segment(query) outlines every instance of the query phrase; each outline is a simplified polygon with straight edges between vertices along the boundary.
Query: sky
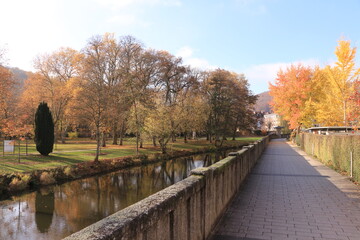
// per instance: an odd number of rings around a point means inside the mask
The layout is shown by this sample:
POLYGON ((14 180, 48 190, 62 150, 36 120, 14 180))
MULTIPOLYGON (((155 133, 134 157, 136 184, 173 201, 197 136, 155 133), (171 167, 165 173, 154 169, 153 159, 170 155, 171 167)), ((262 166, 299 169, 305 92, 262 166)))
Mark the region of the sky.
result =
POLYGON ((69 47, 80 51, 91 37, 109 32, 117 36, 131 35, 138 39, 148 48, 167 51, 174 55, 182 57, 184 64, 205 70, 220 68, 244 74, 248 80, 252 91, 257 94, 268 90, 269 82, 273 82, 280 68, 284 69, 291 64, 302 63, 309 66, 332 64, 336 59, 334 53, 338 40, 343 39, 350 40, 354 48, 360 45, 360 0, 202 0, 10 0, 0 0, 0 48, 6 49, 7 65, 34 72, 33 61, 37 55, 54 52, 61 47, 69 47))

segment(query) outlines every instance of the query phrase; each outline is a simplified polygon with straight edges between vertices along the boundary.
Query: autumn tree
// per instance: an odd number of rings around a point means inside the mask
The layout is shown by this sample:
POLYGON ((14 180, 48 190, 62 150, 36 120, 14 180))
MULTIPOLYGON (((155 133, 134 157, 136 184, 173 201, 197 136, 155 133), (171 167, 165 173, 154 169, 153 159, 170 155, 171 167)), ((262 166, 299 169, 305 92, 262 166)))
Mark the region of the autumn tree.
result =
POLYGON ((156 138, 159 144, 162 151, 162 153, 167 153, 167 148, 169 140, 170 140, 173 133, 173 129, 171 127, 169 123, 171 122, 172 118, 171 116, 177 112, 171 112, 170 109, 163 104, 157 104, 155 108, 150 111, 144 122, 144 128, 147 133, 151 136, 156 138))
POLYGON ((360 81, 358 78, 353 84, 354 90, 352 94, 350 96, 349 101, 350 107, 352 110, 349 114, 349 118, 348 118, 352 126, 359 126, 360 120, 360 81))
POLYGON ((167 52, 163 51, 158 51, 159 64, 159 68, 157 78, 155 83, 156 91, 160 92, 161 99, 160 104, 169 109, 168 112, 178 112, 178 114, 171 114, 168 124, 168 127, 172 129, 172 133, 171 135, 172 141, 175 141, 176 134, 179 130, 181 122, 181 114, 184 109, 184 100, 189 96, 189 90, 197 81, 196 77, 193 71, 189 67, 182 65, 182 59, 174 56, 167 52))
POLYGON ((207 100, 210 111, 207 120, 207 129, 208 137, 210 142, 214 136, 216 146, 221 146, 223 141, 226 139, 226 136, 234 132, 234 129, 240 126, 241 121, 245 121, 249 114, 254 115, 249 112, 250 106, 256 98, 256 97, 251 94, 247 87, 247 82, 243 75, 238 74, 221 69, 214 70, 216 71, 209 72, 208 76, 203 83, 203 90, 207 100))
POLYGON ((102 37, 100 36, 95 36, 89 40, 86 47, 82 50, 83 58, 81 65, 81 73, 80 89, 82 90, 77 93, 77 111, 81 113, 79 117, 89 123, 93 128, 95 132, 96 144, 96 152, 94 160, 95 162, 99 161, 101 142, 101 137, 104 130, 107 117, 107 112, 109 109, 108 105, 109 99, 109 83, 113 80, 106 78, 111 75, 106 74, 110 65, 107 61, 106 54, 106 40, 107 36, 102 37))
POLYGON ((200 81, 201 77, 201 73, 192 73, 196 76, 193 77, 198 81, 193 81, 192 85, 183 92, 179 104, 181 111, 177 117, 179 118, 179 130, 184 137, 184 142, 187 143, 189 133, 192 133, 192 137, 195 138, 197 133, 205 131, 205 127, 208 114, 209 110, 206 100, 202 94, 201 89, 200 81))
POLYGON ((13 75, 7 68, 0 66, 0 119, 6 119, 8 118, 10 113, 9 111, 10 103, 10 99, 12 99, 12 88, 14 87, 15 83, 13 77, 13 75))
POLYGON ((16 111, 15 109, 17 104, 17 100, 15 92, 16 86, 15 80, 14 76, 9 69, 4 67, 0 65, 0 131, 7 136, 13 136, 18 135, 14 132, 19 130, 14 128, 19 124, 15 124, 18 119, 16 119, 16 111))
POLYGON ((336 47, 335 54, 337 58, 337 61, 334 66, 326 66, 325 71, 326 71, 328 80, 331 85, 332 106, 336 107, 338 110, 338 114, 332 117, 338 118, 338 117, 342 116, 342 124, 346 126, 348 122, 347 118, 350 112, 350 107, 348 103, 351 95, 353 92, 353 87, 354 82, 359 78, 360 72, 360 68, 355 68, 355 63, 356 47, 352 48, 350 45, 350 41, 340 40, 338 46, 336 47))
POLYGON ((29 95, 38 96, 38 102, 43 101, 48 102, 53 115, 56 132, 56 139, 60 138, 63 143, 64 141, 65 134, 70 123, 68 118, 65 114, 69 103, 73 98, 72 85, 73 78, 78 77, 78 64, 80 56, 78 52, 70 48, 60 48, 60 49, 50 54, 39 55, 34 62, 34 66, 37 71, 37 74, 32 76, 31 80, 35 80, 27 85, 34 85, 29 87, 25 90, 25 95, 29 95))
POLYGON ((305 107, 305 103, 308 99, 309 92, 311 91, 310 85, 309 83, 312 77, 313 73, 312 69, 308 67, 307 67, 300 64, 296 65, 292 65, 285 70, 286 71, 281 70, 278 72, 277 77, 274 84, 270 84, 270 94, 273 98, 271 105, 275 113, 277 113, 282 116, 285 120, 289 121, 290 128, 294 129, 298 127, 303 124, 304 116, 303 111, 305 107))
POLYGON ((154 104, 151 97, 152 91, 150 87, 154 82, 154 78, 157 72, 157 61, 156 52, 149 50, 145 50, 140 42, 131 36, 126 36, 120 39, 120 45, 122 49, 122 55, 121 68, 122 78, 124 82, 123 86, 126 92, 126 97, 130 107, 129 126, 132 126, 131 130, 135 133, 136 139, 136 153, 139 154, 139 148, 142 147, 142 138, 146 116, 149 108, 154 104))
POLYGON ((253 105, 256 103, 257 97, 256 95, 253 95, 249 89, 249 85, 247 80, 244 75, 245 74, 240 74, 232 73, 232 82, 233 86, 230 90, 229 94, 231 94, 232 98, 232 103, 230 107, 230 111, 232 131, 232 139, 235 140, 237 130, 243 130, 250 129, 255 123, 255 117, 253 105))

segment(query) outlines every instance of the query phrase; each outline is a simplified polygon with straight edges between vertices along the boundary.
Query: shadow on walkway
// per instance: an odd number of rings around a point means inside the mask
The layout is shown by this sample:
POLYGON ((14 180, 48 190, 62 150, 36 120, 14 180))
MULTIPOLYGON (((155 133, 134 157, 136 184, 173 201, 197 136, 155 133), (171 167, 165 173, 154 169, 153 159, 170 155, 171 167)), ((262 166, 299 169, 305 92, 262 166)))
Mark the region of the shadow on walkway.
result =
POLYGON ((277 139, 270 142, 258 163, 229 207, 214 231, 214 236, 210 239, 215 240, 292 239, 360 239, 360 196, 359 187, 355 185, 346 178, 307 155, 296 147, 288 144, 284 139, 277 139))

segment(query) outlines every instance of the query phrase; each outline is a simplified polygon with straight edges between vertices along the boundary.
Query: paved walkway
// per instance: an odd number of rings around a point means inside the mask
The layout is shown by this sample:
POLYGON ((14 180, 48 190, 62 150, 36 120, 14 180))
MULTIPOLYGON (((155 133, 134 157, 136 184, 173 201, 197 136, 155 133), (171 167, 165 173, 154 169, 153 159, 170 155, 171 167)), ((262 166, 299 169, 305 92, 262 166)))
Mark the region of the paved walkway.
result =
POLYGON ((283 140, 272 140, 257 165, 249 176, 242 189, 228 208, 216 229, 212 240, 295 239, 355 239, 360 240, 360 188, 344 177, 310 157, 296 147, 288 144, 283 140))

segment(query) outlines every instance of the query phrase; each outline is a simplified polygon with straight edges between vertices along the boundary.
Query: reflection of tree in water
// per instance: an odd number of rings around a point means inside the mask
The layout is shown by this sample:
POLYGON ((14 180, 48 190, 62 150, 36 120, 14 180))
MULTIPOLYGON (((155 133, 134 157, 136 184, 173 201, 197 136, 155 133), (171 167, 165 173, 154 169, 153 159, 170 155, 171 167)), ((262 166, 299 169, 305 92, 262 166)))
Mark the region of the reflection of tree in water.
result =
POLYGON ((36 191, 35 204, 35 219, 38 230, 42 233, 46 233, 51 225, 53 216, 55 202, 54 195, 54 191, 41 190, 37 192, 36 191))
POLYGON ((172 184, 185 178, 189 175, 191 170, 197 167, 206 167, 221 159, 220 154, 211 153, 182 158, 122 170, 101 176, 95 176, 91 178, 81 179, 50 188, 46 191, 36 192, 24 196, 20 198, 15 198, 16 202, 11 203, 9 208, 5 208, 4 215, 0 210, 0 223, 4 222, 5 224, 0 225, 0 239, 8 239, 3 236, 10 236, 10 239, 26 239, 22 236, 32 236, 28 239, 43 239, 44 233, 48 236, 54 236, 63 237, 71 233, 87 226, 148 196, 172 184), (28 208, 31 208, 31 214, 26 214, 28 208), (35 221, 32 220, 35 212, 35 221), (1 229, 6 225, 6 230, 1 229))

